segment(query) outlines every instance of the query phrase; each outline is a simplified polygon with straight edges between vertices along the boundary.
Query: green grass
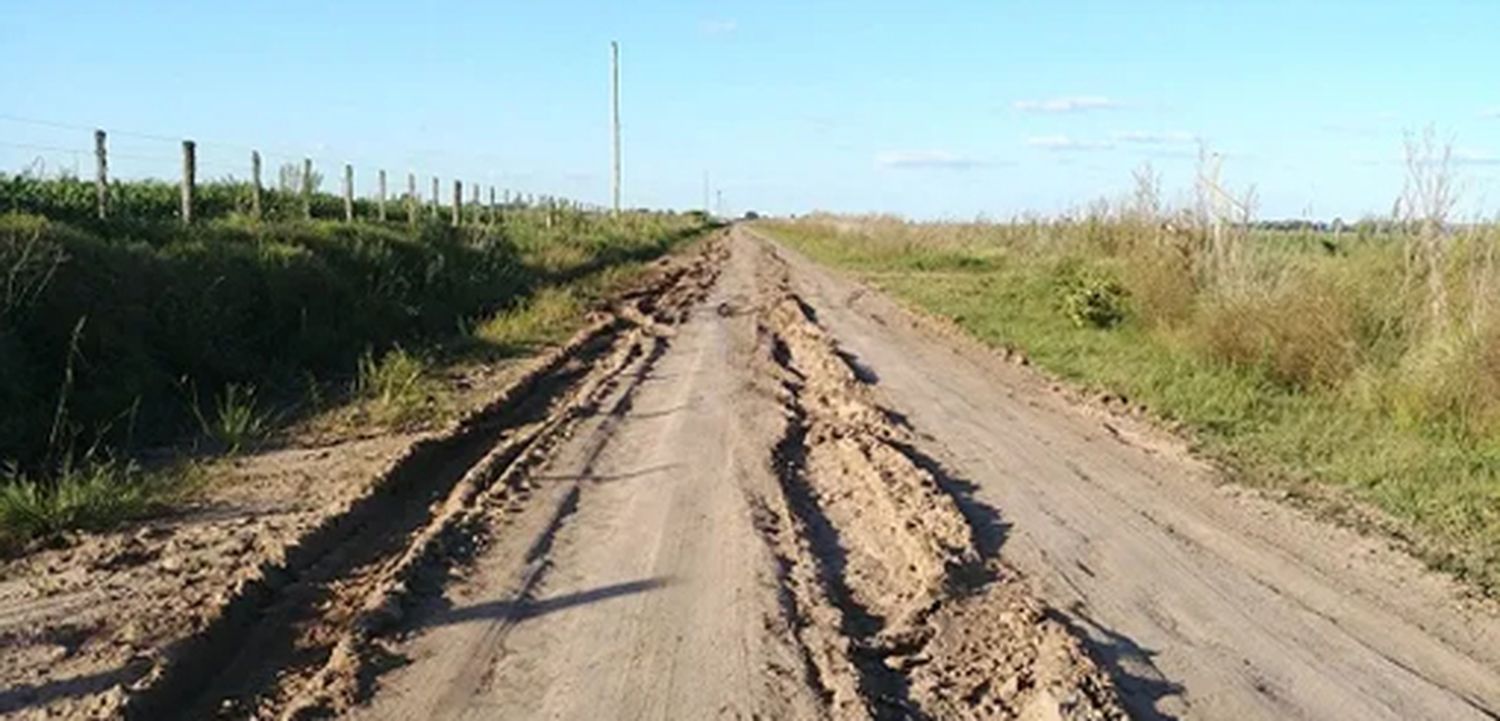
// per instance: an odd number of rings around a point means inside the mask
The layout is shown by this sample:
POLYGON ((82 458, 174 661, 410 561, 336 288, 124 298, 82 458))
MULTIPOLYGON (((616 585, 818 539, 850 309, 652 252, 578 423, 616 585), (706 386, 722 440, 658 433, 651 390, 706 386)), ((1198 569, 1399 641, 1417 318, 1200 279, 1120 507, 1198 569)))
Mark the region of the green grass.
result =
POLYGON ((370 418, 379 424, 398 427, 414 424, 436 412, 436 391, 427 360, 396 346, 378 358, 369 352, 360 358, 354 388, 355 395, 363 404, 370 418))
POLYGON ((146 475, 131 462, 110 460, 90 460, 79 463, 68 463, 54 476, 44 479, 32 478, 13 470, 0 475, 0 551, 15 548, 35 538, 51 536, 69 529, 104 530, 129 519, 146 515, 185 484, 182 477, 169 474, 146 475))
POLYGON ((1382 510, 1415 536, 1414 548, 1432 562, 1492 594, 1500 589, 1500 436, 1478 397, 1485 393, 1473 352, 1455 352, 1447 365, 1413 365, 1427 346, 1402 330, 1400 302, 1389 261, 1393 249, 1376 244, 1335 257, 1269 239, 1260 248, 1276 255, 1281 280, 1257 281, 1239 305, 1223 307, 1234 294, 1193 289, 1159 298, 1173 284, 1157 262, 1144 282, 1131 273, 1132 254, 1102 249, 1097 242, 1071 236, 1077 229, 1015 226, 960 230, 935 226, 891 230, 877 225, 841 230, 826 221, 761 224, 762 228, 821 262, 854 272, 918 308, 950 320, 989 345, 1020 348, 1041 368, 1080 385, 1117 392, 1192 431, 1203 451, 1228 463, 1244 482, 1301 492, 1322 483, 1382 510), (1093 275, 1123 278, 1128 309, 1122 321, 1107 327, 1080 321, 1070 300, 1080 263, 1093 275), (1452 400, 1451 387, 1464 388, 1463 403, 1452 400), (1151 312, 1147 303, 1182 306, 1151 312))
MULTIPOLYGON (((498 218, 471 208, 461 228, 425 218, 411 225, 396 211, 392 222, 303 220, 299 198, 268 195, 266 220, 252 220, 243 213, 248 188, 235 182, 205 185, 199 221, 189 228, 176 221, 167 183, 117 183, 110 220, 95 220, 88 183, 0 175, 0 214, 0 238, 0 466, 18 468, 6 485, 10 506, 31 511, 0 515, 0 533, 18 538, 60 525, 88 526, 95 516, 70 499, 119 484, 122 508, 132 508, 130 474, 116 469, 86 473, 66 460, 88 452, 126 460, 143 449, 208 441, 208 449, 235 452, 263 441, 288 424, 349 400, 360 405, 372 421, 410 425, 442 411, 433 404, 430 363, 458 338, 470 343, 469 328, 513 354, 550 341, 577 315, 600 279, 655 258, 707 227, 701 215, 631 212, 616 217, 567 209, 510 205, 498 218)), ((338 199, 315 195, 315 216, 332 215, 318 209, 338 199)))

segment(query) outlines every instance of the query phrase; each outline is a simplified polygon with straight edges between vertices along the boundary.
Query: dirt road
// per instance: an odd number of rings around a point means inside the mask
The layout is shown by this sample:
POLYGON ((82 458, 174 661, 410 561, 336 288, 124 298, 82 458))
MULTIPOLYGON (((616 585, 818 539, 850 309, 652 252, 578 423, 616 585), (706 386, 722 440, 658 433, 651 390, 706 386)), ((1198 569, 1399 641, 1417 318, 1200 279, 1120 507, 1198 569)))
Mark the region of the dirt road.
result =
POLYGON ((485 718, 909 718, 980 719, 1255 718, 1484 719, 1500 711, 1500 625, 1493 610, 1389 547, 1216 480, 1176 439, 1076 400, 1044 379, 742 228, 734 228, 640 289, 447 435, 414 447, 351 509, 319 527, 234 595, 206 628, 100 712, 138 718, 283 718, 325 713, 372 719, 485 718))
POLYGON ((1464 606, 1455 587, 1380 544, 1221 484, 1171 438, 1070 401, 1039 377, 913 319, 892 303, 742 230, 711 293, 609 402, 611 411, 588 422, 535 476, 552 509, 543 535, 507 532, 398 647, 413 663, 387 676, 364 715, 373 718, 480 717, 791 718, 929 715, 948 718, 1025 715, 1014 688, 1041 677, 1056 694, 1048 708, 1084 716, 1110 714, 1108 695, 1091 688, 1090 667, 1072 658, 1068 629, 1113 678, 1125 707, 1137 718, 1492 718, 1500 702, 1500 628, 1486 611, 1464 606), (996 552, 1035 580, 1046 608, 1017 598, 1033 585, 988 560, 996 552), (1017 606, 1028 610, 1020 631, 999 621, 1017 606))

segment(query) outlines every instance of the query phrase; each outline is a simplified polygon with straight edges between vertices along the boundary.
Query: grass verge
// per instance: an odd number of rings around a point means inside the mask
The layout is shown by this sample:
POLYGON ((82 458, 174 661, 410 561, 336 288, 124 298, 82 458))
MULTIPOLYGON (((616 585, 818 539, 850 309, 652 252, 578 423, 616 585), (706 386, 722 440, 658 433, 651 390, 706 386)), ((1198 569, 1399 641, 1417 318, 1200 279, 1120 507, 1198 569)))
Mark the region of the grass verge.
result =
POLYGON ((1022 349, 1037 366, 1079 385, 1119 393, 1189 430, 1203 451, 1227 464, 1244 483, 1287 490, 1357 523, 1376 523, 1404 538, 1421 557, 1493 596, 1500 587, 1500 440, 1486 415, 1483 335, 1439 344, 1413 335, 1389 269, 1398 250, 1376 243, 1336 255, 1290 250, 1276 261, 1281 272, 1230 290, 1207 292, 1172 269, 1173 257, 1101 250, 1098 238, 1082 238, 1084 231, 1116 241, 1131 228, 911 226, 895 230, 872 224, 810 220, 757 226, 815 260, 853 273, 921 310, 946 318, 989 345, 1022 349))

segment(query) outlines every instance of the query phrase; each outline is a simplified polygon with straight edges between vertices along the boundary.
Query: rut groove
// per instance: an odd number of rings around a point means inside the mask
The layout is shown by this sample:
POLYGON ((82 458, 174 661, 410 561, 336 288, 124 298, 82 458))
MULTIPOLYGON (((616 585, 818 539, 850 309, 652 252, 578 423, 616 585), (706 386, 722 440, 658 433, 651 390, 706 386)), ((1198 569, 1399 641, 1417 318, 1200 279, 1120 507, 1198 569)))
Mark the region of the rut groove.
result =
POLYGON ((399 621, 412 583, 465 556, 467 545, 484 542, 473 523, 480 503, 525 503, 524 471, 544 457, 550 444, 608 395, 622 374, 639 365, 667 327, 703 295, 717 271, 717 241, 711 241, 691 261, 666 268, 640 290, 623 296, 618 304, 560 348, 547 355, 493 401, 437 437, 420 441, 393 462, 368 493, 303 537, 282 559, 239 588, 204 631, 168 651, 169 663, 137 684, 127 697, 121 714, 128 718, 254 718, 318 715, 349 707, 367 693, 385 655, 368 640, 399 621))
POLYGON ((966 483, 947 474, 936 460, 917 451, 901 414, 877 404, 867 391, 873 376, 819 326, 815 310, 794 291, 785 268, 769 256, 758 323, 763 363, 778 378, 787 424, 772 459, 785 498, 760 500, 761 529, 780 560, 785 593, 810 676, 823 693, 835 718, 1014 718, 1123 719, 1110 682, 1087 657, 1065 627, 1049 619, 1018 574, 995 559, 999 529, 994 511, 962 497, 966 483))

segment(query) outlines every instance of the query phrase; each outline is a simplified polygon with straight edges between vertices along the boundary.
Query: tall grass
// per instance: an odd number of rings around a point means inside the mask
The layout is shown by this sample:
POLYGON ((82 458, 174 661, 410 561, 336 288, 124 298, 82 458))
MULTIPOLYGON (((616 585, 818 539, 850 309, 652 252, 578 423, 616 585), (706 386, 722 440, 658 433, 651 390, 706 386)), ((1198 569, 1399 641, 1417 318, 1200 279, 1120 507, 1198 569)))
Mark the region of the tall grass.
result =
POLYGON ((1196 430, 1208 449, 1232 459, 1250 481, 1295 485, 1316 480, 1346 488, 1414 528, 1428 557, 1492 590, 1500 588, 1500 305, 1493 294, 1500 289, 1500 227, 1452 223, 1453 182, 1444 175, 1443 150, 1422 139, 1413 152, 1411 184, 1398 216, 1336 231, 1276 230, 1250 222, 1253 195, 1223 192, 1212 166, 1200 173, 1198 203, 1174 212, 1161 206, 1153 174, 1140 172, 1133 197, 1071 216, 995 223, 911 223, 892 218, 817 216, 763 226, 820 260, 856 270, 908 300, 952 318, 987 342, 1024 348, 1038 364, 1075 380, 1123 393, 1196 430))
POLYGON ((610 267, 655 257, 704 226, 701 216, 630 212, 617 218, 558 207, 508 207, 493 216, 477 208, 461 228, 426 220, 409 226, 390 203, 394 223, 283 220, 296 197, 267 201, 269 220, 254 221, 242 214, 241 183, 210 184, 201 195, 206 220, 187 228, 175 221, 166 183, 121 183, 112 190, 112 220, 94 220, 89 185, 73 179, 0 177, 0 208, 27 211, 0 214, 0 409, 0 462, 11 462, 37 478, 54 475, 63 458, 86 446, 122 452, 175 441, 203 430, 225 448, 239 448, 268 433, 277 408, 291 404, 308 388, 357 376, 367 350, 380 360, 399 344, 413 349, 527 301, 538 290, 610 267))

